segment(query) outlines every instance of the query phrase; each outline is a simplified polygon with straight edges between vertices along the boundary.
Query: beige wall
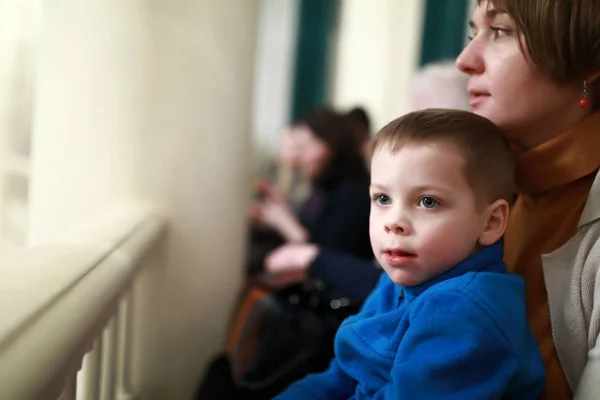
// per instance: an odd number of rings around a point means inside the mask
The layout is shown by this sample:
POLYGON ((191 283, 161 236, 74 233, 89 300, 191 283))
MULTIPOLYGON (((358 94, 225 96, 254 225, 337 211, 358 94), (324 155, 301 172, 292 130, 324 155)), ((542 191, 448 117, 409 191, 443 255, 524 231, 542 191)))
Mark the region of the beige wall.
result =
POLYGON ((142 399, 185 399, 200 376, 205 362, 223 347, 225 330, 241 281, 247 195, 247 173, 251 157, 250 148, 251 93, 258 5, 255 0, 179 0, 156 1, 153 13, 156 51, 152 118, 145 133, 144 178, 144 192, 167 207, 170 220, 170 230, 162 256, 166 262, 146 277, 152 288, 140 297, 149 305, 146 311, 149 317, 139 364, 138 383, 143 388, 142 399))
POLYGON ((418 65, 422 25, 423 0, 344 0, 342 4, 333 86, 331 96, 334 105, 345 108, 359 104, 364 105, 373 117, 373 129, 378 129, 391 120, 408 111, 408 94, 410 79, 418 65))
POLYGON ((143 132, 141 128, 146 113, 149 55, 148 40, 149 28, 144 2, 140 0, 123 2, 118 0, 47 0, 44 5, 39 36, 35 95, 30 197, 30 242, 35 243, 53 238, 59 232, 104 210, 108 204, 120 198, 132 196, 136 183, 136 147, 143 132))
POLYGON ((168 236, 147 262, 152 265, 144 274, 135 299, 138 325, 134 355, 134 387, 142 399, 190 399, 207 360, 222 347, 230 311, 241 282, 250 140, 249 136, 252 84, 258 5, 257 0, 131 0, 49 0, 44 3, 37 80, 32 165, 30 234, 32 244, 47 241, 125 198, 142 197, 163 206, 170 222, 168 236))

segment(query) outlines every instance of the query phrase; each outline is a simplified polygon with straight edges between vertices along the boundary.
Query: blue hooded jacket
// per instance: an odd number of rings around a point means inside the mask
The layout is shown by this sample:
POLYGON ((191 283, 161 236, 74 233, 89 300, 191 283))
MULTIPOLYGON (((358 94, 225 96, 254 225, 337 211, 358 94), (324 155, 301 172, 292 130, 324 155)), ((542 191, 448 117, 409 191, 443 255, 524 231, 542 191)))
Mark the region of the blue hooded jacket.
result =
POLYGON ((483 249, 443 274, 415 287, 402 287, 393 283, 386 274, 382 274, 378 284, 358 314, 345 320, 335 338, 335 356, 326 372, 309 376, 291 385, 277 400, 338 399, 412 399, 427 400, 538 399, 543 389, 545 378, 544 366, 536 343, 528 325, 525 312, 524 282, 519 276, 506 273, 506 267, 502 261, 503 245, 501 241, 483 249))

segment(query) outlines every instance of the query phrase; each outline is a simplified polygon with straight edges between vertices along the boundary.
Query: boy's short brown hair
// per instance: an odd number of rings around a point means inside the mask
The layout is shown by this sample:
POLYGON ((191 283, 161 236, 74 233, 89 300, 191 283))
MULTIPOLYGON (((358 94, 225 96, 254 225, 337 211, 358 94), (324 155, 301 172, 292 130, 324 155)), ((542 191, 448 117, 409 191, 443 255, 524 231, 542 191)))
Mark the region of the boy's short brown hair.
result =
MULTIPOLYGON (((500 11, 506 11, 515 22, 520 40, 521 49, 526 48, 530 59, 539 69, 544 76, 558 83, 569 83, 585 79, 588 74, 600 72, 600 0, 489 0, 488 5, 500 11)), ((477 0, 480 5, 484 0, 477 0)))
POLYGON ((508 203, 512 204, 514 193, 515 159, 514 153, 511 149, 507 140, 498 127, 487 119, 470 112, 457 110, 433 109, 409 113, 389 123, 378 132, 371 142, 372 154, 387 146, 391 152, 395 152, 407 145, 447 145, 458 150, 464 158, 465 162, 464 169, 467 181, 475 193, 479 206, 490 204, 499 199, 505 199, 508 203))

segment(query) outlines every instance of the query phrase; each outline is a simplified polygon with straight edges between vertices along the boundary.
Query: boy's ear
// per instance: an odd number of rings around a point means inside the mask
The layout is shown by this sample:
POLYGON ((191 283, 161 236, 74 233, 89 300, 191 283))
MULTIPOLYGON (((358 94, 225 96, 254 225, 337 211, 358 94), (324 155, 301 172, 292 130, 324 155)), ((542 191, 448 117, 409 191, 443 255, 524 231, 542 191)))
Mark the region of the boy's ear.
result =
POLYGON ((507 201, 503 199, 499 199, 490 205, 484 211, 485 221, 485 227, 477 242, 484 247, 492 244, 499 240, 504 234, 508 222, 509 210, 509 206, 507 201))

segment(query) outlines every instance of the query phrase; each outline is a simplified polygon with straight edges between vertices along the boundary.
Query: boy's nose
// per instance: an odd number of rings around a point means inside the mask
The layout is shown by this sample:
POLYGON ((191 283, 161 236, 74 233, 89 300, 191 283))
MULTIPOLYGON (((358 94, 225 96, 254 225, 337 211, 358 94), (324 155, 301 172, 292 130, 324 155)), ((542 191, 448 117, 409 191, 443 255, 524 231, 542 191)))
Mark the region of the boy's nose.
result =
POLYGON ((391 233, 399 235, 408 235, 411 233, 412 229, 411 229, 409 224, 405 221, 397 221, 395 222, 388 223, 385 225, 385 229, 386 233, 391 233))

